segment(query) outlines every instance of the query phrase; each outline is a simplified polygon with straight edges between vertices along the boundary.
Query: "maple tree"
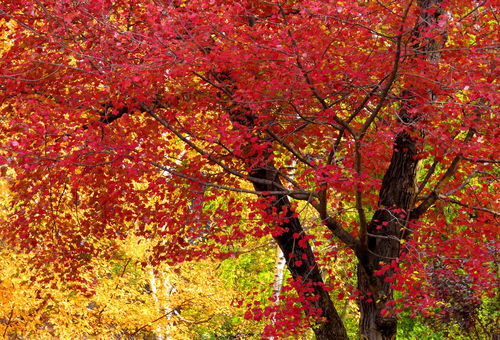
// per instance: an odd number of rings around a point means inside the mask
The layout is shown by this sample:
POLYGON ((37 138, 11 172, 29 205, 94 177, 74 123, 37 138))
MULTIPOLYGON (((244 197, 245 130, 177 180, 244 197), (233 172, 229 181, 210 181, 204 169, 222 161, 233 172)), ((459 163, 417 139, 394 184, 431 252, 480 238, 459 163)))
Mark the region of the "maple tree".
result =
POLYGON ((318 339, 347 339, 347 333, 336 306, 332 290, 345 289, 360 307, 360 337, 370 339, 394 339, 399 311, 409 306, 428 315, 437 308, 442 315, 454 315, 453 304, 466 293, 473 314, 486 294, 495 294, 495 273, 498 259, 496 177, 498 131, 494 112, 498 107, 495 52, 498 11, 492 1, 431 0, 405 1, 236 1, 204 0, 182 1, 97 0, 91 1, 3 1, 0 8, 2 37, 6 42, 1 58, 2 163, 17 174, 9 186, 13 194, 10 214, 1 231, 3 240, 36 255, 41 283, 55 275, 85 289, 85 272, 94 256, 112 256, 117 242, 133 234, 157 241, 148 261, 156 264, 238 256, 238 248, 251 240, 271 235, 282 251, 291 277, 288 287, 296 292, 274 307, 250 308, 246 318, 275 320, 264 330, 265 336, 283 336, 310 326, 318 339), (357 262, 357 288, 329 266, 338 256, 357 262), (394 290, 405 291, 405 298, 395 299, 394 290))

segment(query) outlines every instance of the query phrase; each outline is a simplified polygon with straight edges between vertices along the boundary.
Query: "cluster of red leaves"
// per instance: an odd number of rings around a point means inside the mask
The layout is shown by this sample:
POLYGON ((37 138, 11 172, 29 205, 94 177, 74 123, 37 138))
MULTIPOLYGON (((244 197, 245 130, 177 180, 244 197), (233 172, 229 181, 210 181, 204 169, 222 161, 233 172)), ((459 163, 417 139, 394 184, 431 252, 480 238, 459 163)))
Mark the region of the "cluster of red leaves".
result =
MULTIPOLYGON (((288 279, 287 285, 283 289, 283 293, 278 304, 275 298, 269 298, 270 305, 262 306, 259 300, 247 305, 247 311, 244 318, 259 321, 263 319, 268 320, 268 325, 263 329, 262 337, 270 337, 274 336, 283 337, 288 337, 303 332, 311 326, 323 320, 321 308, 315 307, 310 303, 319 297, 313 293, 317 287, 317 283, 308 282, 300 277, 296 279, 288 279)), ((321 285, 320 289, 327 291, 332 291, 329 287, 321 285)))

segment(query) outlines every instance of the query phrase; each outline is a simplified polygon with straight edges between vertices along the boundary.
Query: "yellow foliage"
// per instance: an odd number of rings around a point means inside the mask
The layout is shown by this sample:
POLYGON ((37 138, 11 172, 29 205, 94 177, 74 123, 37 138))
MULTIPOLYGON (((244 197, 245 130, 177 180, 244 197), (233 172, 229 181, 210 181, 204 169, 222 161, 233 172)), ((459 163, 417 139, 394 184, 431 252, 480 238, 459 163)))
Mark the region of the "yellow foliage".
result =
POLYGON ((147 255, 147 246, 130 246, 138 240, 130 237, 123 244, 123 252, 120 258, 110 260, 95 259, 92 264, 93 270, 86 272, 84 276, 89 282, 89 291, 79 291, 66 282, 60 281, 43 282, 31 278, 37 274, 37 269, 30 266, 30 256, 3 245, 0 249, 0 331, 5 336, 12 337, 73 339, 78 338, 110 338, 118 335, 143 337, 149 334, 163 335, 176 339, 192 339, 200 327, 213 331, 219 327, 222 320, 238 314, 230 304, 239 294, 226 286, 216 274, 217 263, 209 261, 202 263, 186 263, 171 267, 161 265, 155 268, 149 266, 143 267, 136 265, 147 255))

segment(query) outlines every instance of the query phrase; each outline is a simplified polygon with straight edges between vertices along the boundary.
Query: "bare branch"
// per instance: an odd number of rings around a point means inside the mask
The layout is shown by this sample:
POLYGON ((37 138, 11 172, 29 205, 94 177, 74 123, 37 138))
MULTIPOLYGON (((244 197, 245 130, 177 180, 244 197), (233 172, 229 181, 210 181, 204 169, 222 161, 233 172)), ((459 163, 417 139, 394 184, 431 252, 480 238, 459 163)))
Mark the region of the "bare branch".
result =
POLYGON ((433 174, 434 174, 436 168, 438 163, 435 159, 433 163, 427 172, 425 177, 423 181, 420 184, 415 195, 416 198, 422 191, 423 190, 433 174))

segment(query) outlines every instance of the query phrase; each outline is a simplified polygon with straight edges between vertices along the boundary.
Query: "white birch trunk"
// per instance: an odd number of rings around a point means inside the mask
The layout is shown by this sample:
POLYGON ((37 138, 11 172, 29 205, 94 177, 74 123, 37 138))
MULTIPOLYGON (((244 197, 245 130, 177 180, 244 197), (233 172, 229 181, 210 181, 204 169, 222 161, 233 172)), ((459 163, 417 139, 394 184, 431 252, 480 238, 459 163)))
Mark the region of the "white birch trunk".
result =
MULTIPOLYGON (((156 276, 153 269, 150 269, 150 284, 153 300, 155 301, 155 305, 159 310, 163 309, 160 304, 157 287, 156 276)), ((160 324, 158 324, 156 330, 156 336, 158 340, 167 340, 164 336, 164 331, 160 324)))
POLYGON ((274 282, 273 286, 272 297, 274 298, 275 304, 279 303, 282 286, 283 282, 285 266, 286 264, 286 260, 280 248, 276 247, 277 251, 276 252, 276 258, 274 278, 274 282))
MULTIPOLYGON (((274 305, 278 305, 280 301, 280 297, 283 283, 285 268, 286 264, 286 260, 279 246, 276 246, 276 257, 274 277, 274 281, 273 285, 272 296, 274 300, 274 305)), ((276 323, 275 315, 273 315, 270 320, 272 325, 276 323)), ((274 340, 274 337, 270 337, 269 340, 274 340)))

